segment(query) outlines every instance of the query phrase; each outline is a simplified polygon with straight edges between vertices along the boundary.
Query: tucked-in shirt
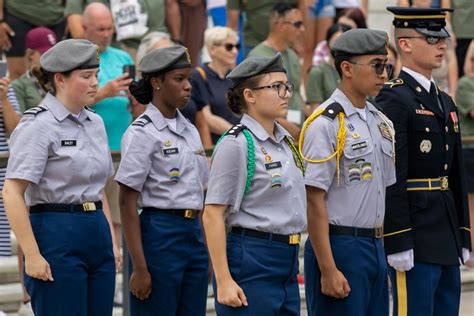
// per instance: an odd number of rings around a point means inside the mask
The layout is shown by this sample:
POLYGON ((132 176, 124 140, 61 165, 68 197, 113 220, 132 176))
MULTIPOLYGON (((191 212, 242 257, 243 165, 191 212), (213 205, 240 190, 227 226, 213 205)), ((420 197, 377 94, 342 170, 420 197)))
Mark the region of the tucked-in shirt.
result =
POLYGON ((244 198, 244 193, 247 177, 247 164, 248 160, 247 141, 242 132, 236 137, 231 135, 224 137, 215 149, 212 159, 211 170, 206 200, 206 204, 228 205, 224 216, 228 225, 253 229, 265 232, 284 234, 301 233, 306 227, 306 196, 302 173, 296 164, 292 152, 283 138, 290 137, 287 131, 275 122, 275 140, 271 138, 262 126, 250 116, 244 114, 241 123, 247 127, 251 134, 255 149, 255 172, 249 190, 244 198))
POLYGON ((111 155, 107 145, 107 139, 103 122, 99 116, 89 110, 83 109, 78 119, 74 118, 62 103, 51 94, 47 94, 39 108, 34 108, 25 112, 20 123, 11 135, 10 154, 6 175, 6 179, 22 179, 31 182, 26 191, 25 196, 27 205, 34 205, 42 203, 81 203, 89 201, 97 201, 101 199, 101 191, 104 187, 107 179, 114 172, 111 155))
MULTIPOLYGON (((285 69, 287 73, 288 81, 294 85, 294 93, 289 102, 289 109, 287 117, 287 120, 300 126, 304 121, 304 104, 300 93, 301 77, 301 68, 297 54, 290 48, 289 48, 281 52, 285 69)), ((256 57, 261 56, 272 57, 279 52, 278 51, 262 42, 249 53, 248 57, 256 57)))
MULTIPOLYGON (((344 108, 346 135, 343 155, 340 162, 340 175, 338 179, 336 172, 336 158, 323 163, 306 163, 305 184, 327 191, 326 202, 330 224, 366 228, 379 227, 383 225, 385 210, 385 201, 386 187, 396 183, 395 165, 392 156, 392 142, 387 137, 387 130, 373 105, 366 101, 367 115, 367 121, 363 120, 350 101, 340 90, 336 89, 331 98, 322 104, 320 108, 325 108, 336 101, 344 108)), ((339 128, 339 122, 337 118, 333 120, 325 116, 321 115, 312 122, 305 133, 303 152, 305 156, 311 159, 325 159, 335 152, 337 142, 337 135, 339 128)))
MULTIPOLYGON (((121 96, 119 97, 112 97, 104 99, 94 105, 94 110, 103 118, 109 142, 109 146, 111 150, 120 150, 120 142, 125 131, 131 122, 132 116, 128 109, 129 101, 128 97, 121 96)), ((134 64, 131 58, 126 52, 116 48, 108 47, 105 51, 100 54, 100 70, 98 75, 99 85, 100 89, 110 81, 123 74, 123 66, 134 64)))
POLYGON ((317 66, 312 67, 309 73, 308 82, 308 86, 306 90, 307 97, 307 101, 311 103, 316 103, 320 104, 329 98, 337 87, 340 81, 339 76, 335 68, 327 63, 325 62, 317 66))
POLYGON ((122 140, 121 162, 114 180, 141 193, 137 202, 139 207, 153 207, 163 209, 189 209, 202 210, 204 199, 204 190, 209 174, 207 161, 198 131, 191 123, 187 121, 181 113, 177 110, 176 127, 166 120, 162 114, 154 105, 150 103, 143 115, 136 119, 132 125, 128 128, 122 140))
MULTIPOLYGON (((197 110, 200 111, 204 106, 209 105, 212 113, 224 119, 228 122, 233 125, 237 124, 240 120, 240 118, 234 114, 233 114, 228 105, 226 97, 226 92, 231 86, 231 81, 225 78, 221 78, 206 64, 201 67, 205 74, 205 78, 196 68, 192 73, 191 77, 192 91, 191 99, 196 105, 197 110)), ((215 144, 221 135, 213 134, 212 136, 213 141, 215 144)))

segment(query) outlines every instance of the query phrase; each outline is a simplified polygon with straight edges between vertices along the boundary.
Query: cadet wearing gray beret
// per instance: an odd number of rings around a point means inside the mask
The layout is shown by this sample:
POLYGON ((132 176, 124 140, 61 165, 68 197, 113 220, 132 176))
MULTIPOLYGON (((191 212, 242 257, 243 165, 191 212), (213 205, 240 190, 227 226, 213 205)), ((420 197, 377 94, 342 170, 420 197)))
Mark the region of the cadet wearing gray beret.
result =
POLYGON ((277 53, 274 57, 255 57, 247 58, 229 73, 226 78, 232 81, 232 88, 236 87, 239 84, 246 79, 262 74, 266 73, 277 72, 286 72, 281 54, 277 53))
POLYGON ((43 54, 40 59, 40 66, 46 71, 53 73, 61 73, 79 69, 85 69, 98 68, 100 59, 98 46, 87 40, 79 39, 68 39, 58 43, 43 54))
POLYGON ((160 49, 156 49, 145 55, 139 65, 138 70, 144 73, 157 73, 177 69, 191 67, 191 60, 187 48, 177 45, 179 46, 174 46, 160 49))
POLYGON ((344 33, 336 39, 331 48, 334 56, 353 55, 379 55, 377 54, 387 55, 388 36, 386 32, 378 30, 360 29, 352 29, 344 33))

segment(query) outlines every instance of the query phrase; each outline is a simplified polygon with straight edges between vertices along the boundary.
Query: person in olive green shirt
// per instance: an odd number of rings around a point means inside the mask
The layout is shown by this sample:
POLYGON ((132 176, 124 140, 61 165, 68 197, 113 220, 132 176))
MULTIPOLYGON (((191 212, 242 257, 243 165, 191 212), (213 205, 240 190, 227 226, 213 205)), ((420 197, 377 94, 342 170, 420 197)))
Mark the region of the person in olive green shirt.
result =
MULTIPOLYGON (((474 220, 474 63, 472 63, 468 73, 459 80, 458 82, 456 94, 456 100, 459 116, 463 146, 462 150, 463 154, 465 169, 465 176, 467 185, 471 227, 472 227, 474 220)), ((474 268, 474 257, 471 255, 471 259, 466 262, 467 266, 474 268)), ((466 59, 474 60, 474 51, 471 51, 466 59)), ((471 231, 471 239, 474 240, 474 231, 471 231)))
POLYGON ((248 57, 266 56, 271 57, 280 51, 286 69, 289 82, 294 85, 294 93, 289 102, 289 108, 286 122, 280 122, 291 134, 297 140, 300 127, 304 121, 304 103, 300 93, 300 87, 302 79, 301 68, 298 55, 293 50, 290 46, 301 36, 304 31, 302 12, 293 4, 282 2, 274 6, 271 12, 270 19, 270 32, 267 38, 250 51, 248 57))
POLYGON ((451 17, 451 20, 454 33, 456 36, 456 54, 458 62, 458 71, 460 78, 464 73, 464 63, 466 54, 470 43, 473 38, 474 40, 474 23, 472 23, 472 19, 474 15, 474 4, 472 0, 450 0, 451 6, 454 10, 451 17))
POLYGON ((57 1, 59 0, 2 0, 3 4, 0 8, 0 48, 6 53, 9 75, 10 79, 14 80, 20 77, 27 69, 27 62, 25 56, 25 37, 27 32, 38 26, 45 26, 53 30, 59 40, 63 37, 66 24, 64 16, 65 5, 70 0, 57 1))
POLYGON ((227 26, 237 32, 239 18, 242 13, 245 17, 244 28, 244 55, 247 55, 256 45, 265 40, 268 35, 270 29, 268 21, 269 21, 271 10, 277 4, 281 2, 286 2, 294 4, 303 12, 303 16, 306 12, 306 1, 304 0, 227 0, 227 26))
POLYGON ((101 2, 109 6, 109 0, 67 0, 64 14, 67 18, 68 28, 69 35, 73 38, 84 38, 83 17, 83 12, 86 6, 91 3, 96 2, 101 2))
MULTIPOLYGON (((337 87, 340 81, 340 78, 334 66, 334 59, 330 54, 327 61, 326 59, 322 64, 312 67, 309 72, 308 81, 306 89, 307 101, 311 107, 310 112, 312 113, 316 107, 329 98, 337 87)), ((329 49, 331 49, 332 43, 344 32, 352 28, 343 24, 335 23, 327 31, 325 40, 328 44, 329 49)))

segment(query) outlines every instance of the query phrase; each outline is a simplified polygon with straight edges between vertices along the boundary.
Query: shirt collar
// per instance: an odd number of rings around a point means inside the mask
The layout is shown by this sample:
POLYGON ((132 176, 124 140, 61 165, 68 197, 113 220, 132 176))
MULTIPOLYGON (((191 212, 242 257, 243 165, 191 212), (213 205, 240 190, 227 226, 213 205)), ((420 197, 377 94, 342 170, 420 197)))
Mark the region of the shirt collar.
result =
MULTIPOLYGON (((70 112, 56 97, 49 93, 47 93, 43 101, 43 104, 50 110, 53 115, 58 121, 62 121, 68 117, 75 119, 71 114, 70 112)), ((81 114, 79 117, 80 120, 87 119, 91 120, 90 116, 90 112, 87 110, 83 109, 81 110, 81 114)))
MULTIPOLYGON (((241 123, 244 125, 251 131, 253 135, 261 141, 265 141, 271 137, 263 127, 253 118, 247 114, 242 115, 241 123)), ((280 143, 286 135, 291 137, 287 131, 281 126, 277 123, 275 123, 275 136, 276 142, 280 143)))
MULTIPOLYGON (((330 98, 337 102, 342 106, 347 117, 351 116, 353 114, 357 113, 356 109, 346 95, 338 88, 336 88, 336 89, 333 93, 330 98)), ((371 112, 378 112, 377 108, 369 102, 365 101, 366 108, 371 112)))
POLYGON ((178 109, 176 117, 177 121, 176 128, 178 130, 174 131, 174 127, 171 127, 165 119, 163 115, 155 105, 151 103, 149 103, 146 110, 144 114, 148 115, 155 126, 158 130, 163 130, 166 126, 170 130, 175 132, 181 134, 184 130, 188 124, 187 120, 178 109))
POLYGON ((412 77, 429 93, 430 92, 431 82, 435 83, 434 82, 434 80, 432 76, 431 79, 426 78, 425 76, 420 73, 406 67, 402 67, 402 70, 409 74, 412 77))

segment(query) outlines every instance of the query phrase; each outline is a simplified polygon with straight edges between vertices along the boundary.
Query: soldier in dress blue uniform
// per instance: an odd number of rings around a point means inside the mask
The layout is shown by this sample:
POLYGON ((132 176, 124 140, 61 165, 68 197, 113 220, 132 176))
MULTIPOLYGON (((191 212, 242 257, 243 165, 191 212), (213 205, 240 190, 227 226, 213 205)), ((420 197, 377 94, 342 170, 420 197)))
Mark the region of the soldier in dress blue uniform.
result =
POLYGON ((468 259, 471 246, 467 195, 463 172, 458 112, 452 98, 438 89, 432 78, 432 69, 440 67, 446 47, 445 39, 450 36, 445 28, 445 9, 424 9, 389 7, 389 11, 395 15, 394 21, 396 41, 400 54, 403 67, 399 77, 388 82, 376 99, 384 112, 393 122, 396 132, 396 158, 397 182, 387 190, 384 240, 394 292, 394 315, 458 315, 460 298, 460 262, 468 259))
POLYGON ((204 189, 208 176, 208 165, 198 131, 178 110, 187 104, 191 92, 190 77, 192 69, 187 49, 181 46, 175 46, 150 52, 142 59, 139 68, 144 78, 131 86, 130 90, 140 103, 148 104, 145 113, 135 120, 127 130, 122 140, 121 161, 115 179, 120 185, 120 202, 123 227, 131 261, 130 292, 130 315, 158 315, 162 316, 187 315, 205 315, 206 311, 208 276, 208 257, 198 216, 204 205, 204 189), (136 212, 138 208, 142 209, 141 215, 136 212))
POLYGON ((41 68, 33 70, 35 75, 48 93, 40 105, 25 112, 21 121, 11 137, 10 158, 8 164, 3 195, 6 210, 13 230, 25 255, 25 285, 30 296, 35 315, 112 315, 115 280, 114 250, 119 264, 120 256, 113 240, 111 217, 106 203, 102 204, 101 199, 105 198, 103 191, 107 179, 114 173, 103 120, 84 105, 93 103, 98 87, 99 52, 97 46, 89 41, 72 39, 60 42, 43 54, 40 60, 41 68))
POLYGON ((325 315, 367 315, 378 316, 389 315, 388 270, 382 243, 382 231, 385 209, 385 197, 386 187, 395 183, 394 146, 393 124, 372 104, 366 101, 367 96, 376 96, 389 76, 389 66, 387 62, 387 34, 380 30, 354 29, 344 33, 333 43, 332 50, 336 67, 342 79, 339 88, 308 119, 303 126, 300 142, 303 158, 307 161, 305 181, 308 201, 308 227, 309 237, 305 246, 305 280, 308 315, 314 316, 325 315))
POLYGON ((216 315, 300 315, 300 303, 297 279, 300 234, 306 227, 306 200, 303 179, 303 165, 289 133, 277 123, 276 119, 285 117, 288 110, 288 102, 293 92, 293 87, 288 81, 281 54, 271 57, 256 57, 246 59, 227 76, 233 83, 228 93, 228 103, 234 113, 243 115, 240 123, 230 130, 218 144, 213 155, 203 222, 215 275, 216 315), (230 226, 227 239, 225 225, 230 226))

